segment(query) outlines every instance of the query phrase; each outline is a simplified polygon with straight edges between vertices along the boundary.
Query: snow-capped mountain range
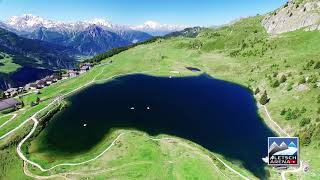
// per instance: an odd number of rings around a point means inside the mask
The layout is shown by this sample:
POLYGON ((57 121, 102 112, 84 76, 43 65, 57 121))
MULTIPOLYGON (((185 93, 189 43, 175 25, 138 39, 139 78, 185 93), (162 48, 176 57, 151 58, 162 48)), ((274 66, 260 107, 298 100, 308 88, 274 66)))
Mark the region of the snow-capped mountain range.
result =
POLYGON ((59 31, 70 31, 68 32, 76 31, 76 32, 84 30, 90 26, 95 25, 99 26, 107 30, 117 31, 132 30, 144 32, 148 33, 154 36, 161 36, 171 32, 178 31, 185 29, 188 26, 180 25, 161 24, 154 21, 146 21, 144 24, 140 25, 133 26, 116 24, 111 22, 106 19, 102 19, 96 18, 89 21, 80 21, 68 23, 50 20, 37 16, 30 14, 25 14, 21 16, 13 16, 9 18, 6 22, 4 22, 7 26, 21 32, 25 31, 27 32, 31 32, 42 27, 43 28, 59 31))
POLYGON ((184 29, 188 26, 180 25, 160 24, 160 23, 153 21, 146 21, 144 24, 135 26, 130 26, 131 29, 141 31, 146 32, 154 36, 161 36, 172 32, 179 31, 180 31, 184 29))
POLYGON ((116 24, 111 22, 106 19, 93 19, 89 21, 80 21, 68 23, 50 20, 29 14, 26 14, 21 16, 13 16, 4 22, 0 22, 0 28, 5 29, 25 38, 44 41, 67 47, 73 48, 84 55, 95 55, 118 47, 125 46, 135 43, 141 42, 149 39, 153 36, 161 36, 174 31, 178 31, 183 29, 187 26, 162 24, 152 21, 148 21, 142 25, 134 26, 116 24))

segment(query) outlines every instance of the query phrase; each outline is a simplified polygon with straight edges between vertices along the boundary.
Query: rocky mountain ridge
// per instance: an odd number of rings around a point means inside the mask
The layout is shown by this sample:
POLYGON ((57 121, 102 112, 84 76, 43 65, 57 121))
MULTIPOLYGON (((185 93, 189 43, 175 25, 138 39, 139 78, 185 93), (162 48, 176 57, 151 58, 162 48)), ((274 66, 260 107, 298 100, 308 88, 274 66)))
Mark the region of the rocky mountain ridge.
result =
POLYGON ((88 21, 66 22, 61 22, 47 19, 37 16, 30 14, 25 14, 21 16, 16 16, 10 17, 7 21, 3 23, 12 28, 20 32, 24 31, 28 32, 32 32, 42 27, 48 29, 55 31, 77 32, 84 30, 90 26, 95 25, 99 26, 104 29, 115 32, 120 31, 139 31, 148 33, 152 35, 166 35, 163 33, 168 33, 176 31, 182 30, 187 27, 183 25, 165 24, 161 24, 157 22, 153 21, 146 21, 145 24, 132 26, 128 25, 124 25, 113 23, 104 18, 96 18, 88 21))
POLYGON ((308 31, 311 30, 320 30, 320 0, 291 0, 282 7, 266 15, 262 22, 262 24, 268 33, 274 35, 292 31, 303 28, 308 31))
POLYGON ((98 19, 98 18, 88 21, 80 21, 68 23, 51 20, 30 14, 26 14, 22 16, 14 16, 10 18, 5 22, 0 22, 0 27, 15 33, 22 37, 30 39, 45 41, 51 43, 76 49, 78 51, 83 55, 88 56, 93 56, 102 53, 111 49, 130 45, 136 43, 143 42, 153 37, 151 36, 161 36, 171 32, 184 29, 186 26, 162 24, 152 21, 148 21, 142 25, 134 26, 116 24, 104 19, 98 19))

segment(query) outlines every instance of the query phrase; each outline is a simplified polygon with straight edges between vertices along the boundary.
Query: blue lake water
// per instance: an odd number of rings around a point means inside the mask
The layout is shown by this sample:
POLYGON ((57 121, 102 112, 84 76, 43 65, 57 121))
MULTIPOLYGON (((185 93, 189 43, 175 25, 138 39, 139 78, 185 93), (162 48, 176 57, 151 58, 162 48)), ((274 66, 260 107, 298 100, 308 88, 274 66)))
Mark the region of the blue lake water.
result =
POLYGON ((71 105, 55 115, 43 132, 49 146, 62 153, 75 153, 88 150, 101 141, 105 134, 109 132, 111 128, 132 128, 144 131, 152 135, 165 134, 177 136, 194 142, 213 152, 220 153, 229 159, 242 162, 243 166, 260 178, 267 177, 261 158, 267 156, 267 136, 274 136, 271 130, 267 128, 257 114, 257 108, 252 94, 244 87, 223 81, 217 80, 205 74, 193 77, 176 78, 154 77, 140 74, 121 77, 107 83, 92 86, 80 92, 69 98, 71 105), (84 128, 83 124, 88 124, 84 128))

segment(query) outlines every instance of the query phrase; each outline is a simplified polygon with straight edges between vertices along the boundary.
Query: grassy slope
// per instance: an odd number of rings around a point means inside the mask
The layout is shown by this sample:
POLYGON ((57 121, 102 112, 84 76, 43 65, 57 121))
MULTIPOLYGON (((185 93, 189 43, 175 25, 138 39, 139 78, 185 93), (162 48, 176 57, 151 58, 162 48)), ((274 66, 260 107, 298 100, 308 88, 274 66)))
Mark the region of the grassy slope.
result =
MULTIPOLYGON (((97 75, 97 79, 103 80, 117 74, 139 72, 150 70, 157 70, 148 74, 163 76, 175 76, 198 75, 185 69, 185 66, 194 66, 217 78, 235 82, 254 89, 258 86, 261 91, 266 90, 271 100, 267 106, 274 120, 280 124, 292 135, 298 134, 303 141, 310 142, 303 145, 301 155, 304 160, 308 160, 311 165, 311 172, 300 175, 305 179, 314 179, 319 173, 320 166, 319 151, 319 124, 315 119, 320 116, 316 111, 320 105, 315 98, 320 94, 319 88, 313 88, 315 83, 311 82, 304 83, 309 89, 300 92, 296 90, 301 77, 319 76, 319 70, 307 65, 310 60, 319 61, 318 53, 320 33, 299 31, 285 34, 278 37, 268 37, 260 24, 261 17, 244 19, 230 27, 226 27, 218 30, 205 30, 196 38, 174 38, 166 40, 159 40, 154 43, 136 47, 104 61, 103 63, 113 60, 114 64, 96 67, 88 73, 78 78, 67 80, 42 90, 41 99, 51 98, 61 93, 65 93, 90 81, 97 75), (299 116, 290 120, 286 120, 287 114, 279 115, 283 108, 287 109, 289 104, 292 109, 298 108, 299 116), (271 85, 284 74, 287 76, 287 81, 274 89, 271 85), (303 127, 299 125, 303 118, 311 118, 311 122, 303 127), (180 74, 175 74, 170 71, 180 71, 180 74), (303 113, 300 112, 303 107, 307 110, 303 113), (286 90, 290 86, 294 87, 290 91, 286 90)), ((76 156, 60 157, 49 149, 37 153, 31 153, 30 157, 46 165, 49 157, 56 162, 75 160, 76 156)), ((111 177, 123 178, 134 172, 140 172, 138 167, 125 167, 125 171, 115 171, 111 177)), ((36 152, 41 145, 41 135, 31 143, 31 152, 36 152)), ((35 99, 37 95, 28 95, 23 98, 26 105, 35 99)), ((185 169, 176 167, 175 178, 181 177, 180 173, 185 169)), ((22 122, 25 118, 22 114, 17 117, 17 122, 22 122)), ((188 172, 196 171, 197 166, 190 166, 188 172)), ((159 149, 151 146, 146 149, 159 152, 159 149)), ((108 173, 98 177, 110 177, 108 173)), ((91 155, 86 154, 80 157, 87 158, 91 155)), ((272 172, 272 178, 277 178, 276 174, 272 172)), ((166 167, 165 170, 171 171, 172 167, 166 167)), ((27 108, 30 114, 36 112, 27 108)), ((142 169, 152 167, 141 165, 142 169)), ((238 169, 237 165, 228 163, 238 169)), ((128 147, 129 152, 135 150, 128 147)), ((256 96, 258 100, 261 93, 256 96)), ((95 146, 96 150, 102 149, 95 146)), ((130 158, 125 160, 130 163, 130 158)), ((152 174, 153 170, 147 170, 152 174)), ((244 174, 249 173, 242 170, 244 174)), ((201 165, 200 169, 205 167, 201 165)))
MULTIPOLYGON (((63 93, 69 92, 72 90, 80 86, 89 82, 104 69, 104 73, 99 76, 98 75, 98 79, 104 79, 120 73, 127 73, 142 72, 142 71, 158 69, 160 67, 164 67, 158 71, 154 71, 153 73, 165 75, 165 74, 169 75, 169 70, 173 70, 176 68, 165 68, 166 65, 160 63, 156 60, 152 58, 148 60, 138 58, 132 61, 125 60, 117 61, 110 65, 95 67, 92 71, 77 78, 68 80, 61 82, 42 90, 40 95, 31 94, 23 97, 23 99, 26 105, 23 111, 16 112, 18 115, 14 121, 15 123, 10 123, 7 125, 7 129, 1 129, 2 133, 3 134, 9 130, 9 127, 14 128, 18 124, 22 122, 29 117, 38 110, 45 106, 51 98, 63 93), (29 104, 36 99, 37 95, 44 101, 39 105, 34 107, 30 107, 29 104), (137 64, 141 64, 141 66, 137 66, 137 64), (144 62, 147 65, 143 65, 144 62)), ((185 170, 184 166, 176 166, 177 170, 173 171, 174 173, 186 175, 191 176, 206 176, 211 174, 195 174, 198 170, 196 169, 203 169, 212 168, 213 166, 197 158, 194 158, 194 163, 199 165, 193 167, 189 164, 187 168, 189 169, 190 173, 188 174, 182 173, 182 170, 185 170)), ((83 159, 75 159, 75 156, 67 157, 61 157, 60 162, 68 160, 77 161, 92 158, 93 155, 97 154, 102 151, 105 147, 105 143, 101 143, 99 147, 95 147, 92 151, 87 154, 80 154, 77 158, 81 157, 83 159)), ((42 156, 48 157, 52 155, 55 159, 54 153, 45 151, 45 152, 50 154, 50 155, 43 153, 42 156)), ((10 135, 9 138, 2 140, 4 144, 7 142, 11 142, 10 135)), ((235 176, 230 171, 226 170, 226 172, 230 177, 235 176)), ((33 153, 30 158, 39 157, 37 153, 33 153)), ((183 162, 189 163, 189 158, 185 158, 183 162)), ((130 172, 135 171, 131 167, 126 171, 130 172)), ((185 71, 186 75, 190 75, 192 72, 185 71)), ((221 177, 216 175, 208 179, 221 177)), ((46 164, 47 159, 40 162, 46 164)), ((181 152, 189 152, 186 150, 181 150, 181 152)), ((184 70, 184 65, 179 66, 184 70)), ((157 150, 152 147, 151 148, 152 151, 157 150)), ((154 171, 153 175, 156 175, 156 171, 154 171)), ((174 54, 174 50, 170 52, 174 54)), ((180 53, 184 53, 182 49, 180 53)), ((37 140, 33 142, 33 143, 37 143, 37 140)), ((14 147, 11 151, 15 151, 14 147)), ((125 160, 130 162, 130 159, 125 160)), ((19 135, 19 132, 15 133, 19 135)), ((17 167, 21 169, 21 166, 17 167)), ((127 149, 130 151, 132 149, 127 149)), ((58 163, 59 161, 55 161, 58 163)))
POLYGON ((12 115, 3 115, 5 116, 0 116, 0 127, 2 125, 12 118, 12 115))
MULTIPOLYGON (((121 132, 125 132, 129 133, 121 137, 110 150, 97 160, 81 166, 66 167, 59 167, 56 169, 46 173, 42 173, 35 169, 30 168, 31 171, 36 174, 46 175, 72 171, 73 172, 77 172, 88 173, 83 177, 88 177, 92 176, 91 173, 102 171, 107 171, 104 173, 99 173, 94 178, 138 179, 154 179, 158 178, 163 179, 174 179, 178 178, 187 179, 223 179, 223 174, 215 169, 208 155, 200 148, 189 142, 177 138, 174 140, 155 141, 148 138, 149 136, 140 132, 132 131, 122 131, 115 131, 106 137, 105 143, 102 143, 103 148, 97 147, 101 150, 94 149, 84 155, 79 155, 79 158, 74 157, 67 161, 81 161, 85 158, 92 158, 95 154, 108 146, 113 139, 121 132), (120 169, 118 171, 113 169, 120 169)), ((230 177, 237 178, 236 176, 226 169, 222 169, 221 171, 230 177)), ((38 153, 39 157, 32 156, 40 159, 42 155, 38 153)), ((72 177, 80 177, 77 175, 68 175, 72 177)), ((217 161, 213 162, 221 166, 217 161)), ((51 166, 56 163, 55 163, 45 166, 51 166)))
POLYGON ((0 69, 0 73, 6 73, 6 74, 14 72, 18 70, 21 66, 17 64, 13 63, 13 57, 10 56, 6 54, 0 53, 0 56, 5 57, 2 59, 0 59, 0 64, 1 62, 0 69))

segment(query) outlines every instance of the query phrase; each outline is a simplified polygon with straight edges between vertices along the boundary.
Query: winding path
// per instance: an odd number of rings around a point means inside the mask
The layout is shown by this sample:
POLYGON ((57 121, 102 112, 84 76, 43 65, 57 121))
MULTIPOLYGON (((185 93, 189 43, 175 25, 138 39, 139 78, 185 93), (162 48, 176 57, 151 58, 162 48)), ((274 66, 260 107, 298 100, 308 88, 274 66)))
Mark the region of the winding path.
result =
MULTIPOLYGON (((86 175, 102 173, 106 171, 118 169, 119 168, 112 168, 105 170, 101 170, 101 172, 85 173, 70 172, 57 174, 48 176, 42 176, 34 175, 27 170, 27 163, 31 164, 39 169, 43 172, 49 171, 54 169, 60 166, 76 166, 88 163, 97 159, 107 152, 113 146, 114 146, 115 142, 119 140, 120 137, 129 133, 120 133, 114 140, 105 150, 95 157, 91 159, 82 162, 76 163, 65 163, 59 164, 47 169, 44 168, 40 165, 27 159, 23 154, 19 154, 25 162, 24 167, 25 174, 31 177, 39 179, 46 179, 56 177, 61 177, 67 179, 65 175, 69 174, 78 175, 86 175)), ((229 166, 225 163, 219 158, 213 154, 225 167, 234 173, 242 178, 243 179, 248 180, 250 180, 229 166)), ((177 140, 174 138, 156 138, 146 137, 149 139, 154 141, 173 140, 177 140)), ((206 155, 206 156, 214 166, 217 170, 220 173, 224 176, 229 179, 216 165, 209 156, 206 155)), ((131 163, 127 163, 122 166, 126 166, 130 164, 135 164, 135 162, 131 163)), ((31 135, 34 131, 36 126, 35 125, 30 134, 28 135, 31 135)), ((24 139, 27 139, 31 136, 28 136, 28 137, 24 139)), ((35 121, 35 124, 37 124, 37 121, 35 121)), ((187 147, 191 148, 193 147, 189 146, 187 147)), ((22 144, 20 146, 24 143, 22 141, 22 144)))
MULTIPOLYGON (((266 106, 265 105, 261 105, 263 108, 270 122, 272 122, 275 126, 276 124, 276 126, 282 133, 288 137, 292 137, 283 129, 272 119, 268 110, 266 106)), ((282 134, 280 133, 276 130, 274 131, 277 131, 280 136, 282 134)))
POLYGON ((282 180, 286 180, 285 174, 288 173, 296 173, 302 171, 303 168, 302 163, 303 165, 303 161, 300 161, 299 168, 287 170, 285 170, 281 172, 281 178, 282 180))
MULTIPOLYGON (((59 103, 62 99, 71 94, 95 82, 100 81, 106 81, 120 76, 137 73, 146 73, 156 71, 160 69, 160 68, 153 70, 138 72, 125 73, 116 75, 109 77, 110 78, 96 80, 98 76, 99 76, 103 73, 105 68, 103 68, 101 72, 94 77, 91 81, 65 94, 61 96, 56 98, 50 103, 45 107, 34 114, 33 116, 22 123, 17 127, 6 135, 6 136, 22 126, 30 120, 34 122, 32 130, 29 133, 18 145, 16 150, 19 156, 24 162, 24 171, 26 175, 36 178, 38 178, 43 179, 41 178, 47 179, 44 177, 32 175, 29 171, 26 171, 27 165, 27 163, 31 164, 39 169, 43 172, 49 171, 57 167, 62 166, 75 166, 85 164, 95 160, 99 158, 100 157, 112 147, 118 139, 126 133, 122 133, 117 136, 117 137, 105 150, 95 157, 91 159, 82 162, 76 163, 66 163, 58 164, 52 167, 47 169, 36 163, 27 159, 21 150, 22 145, 30 138, 35 131, 39 123, 39 122, 36 118, 37 115, 52 105, 58 102, 59 103)), ((221 159, 214 155, 216 159, 222 163, 225 167, 243 179, 248 180, 248 178, 244 176, 222 161, 221 159)), ((165 138, 159 139, 151 138, 149 139, 156 140, 174 140, 174 138, 165 138)), ((52 177, 62 177, 66 179, 68 179, 67 177, 60 174, 51 176, 52 177)), ((225 177, 226 175, 224 174, 219 170, 225 177)), ((213 162, 212 163, 216 166, 214 167, 218 168, 213 162)))
MULTIPOLYGON (((302 171, 303 167, 303 162, 301 159, 299 166, 299 168, 292 169, 286 170, 281 171, 281 178, 282 180, 286 180, 285 174, 288 173, 296 173, 302 171)), ((267 108, 265 105, 260 105, 264 108, 264 112, 265 110, 267 117, 268 115, 269 121, 270 121, 277 126, 279 130, 288 137, 292 137, 283 129, 274 121, 273 121, 267 108)), ((282 134, 278 132, 279 136, 280 135, 282 134)))
POLYGON ((11 115, 13 115, 13 117, 12 117, 1 125, 0 124, 0 129, 8 123, 12 121, 17 115, 18 114, 9 114, 4 116, 3 116, 0 118, 5 117, 11 115))
MULTIPOLYGON (((26 124, 29 120, 28 118, 27 120, 26 120, 20 124, 20 125, 13 129, 8 132, 0 137, 0 140, 5 138, 21 127, 26 124)), ((15 113, 14 119, 17 115, 15 113)))

